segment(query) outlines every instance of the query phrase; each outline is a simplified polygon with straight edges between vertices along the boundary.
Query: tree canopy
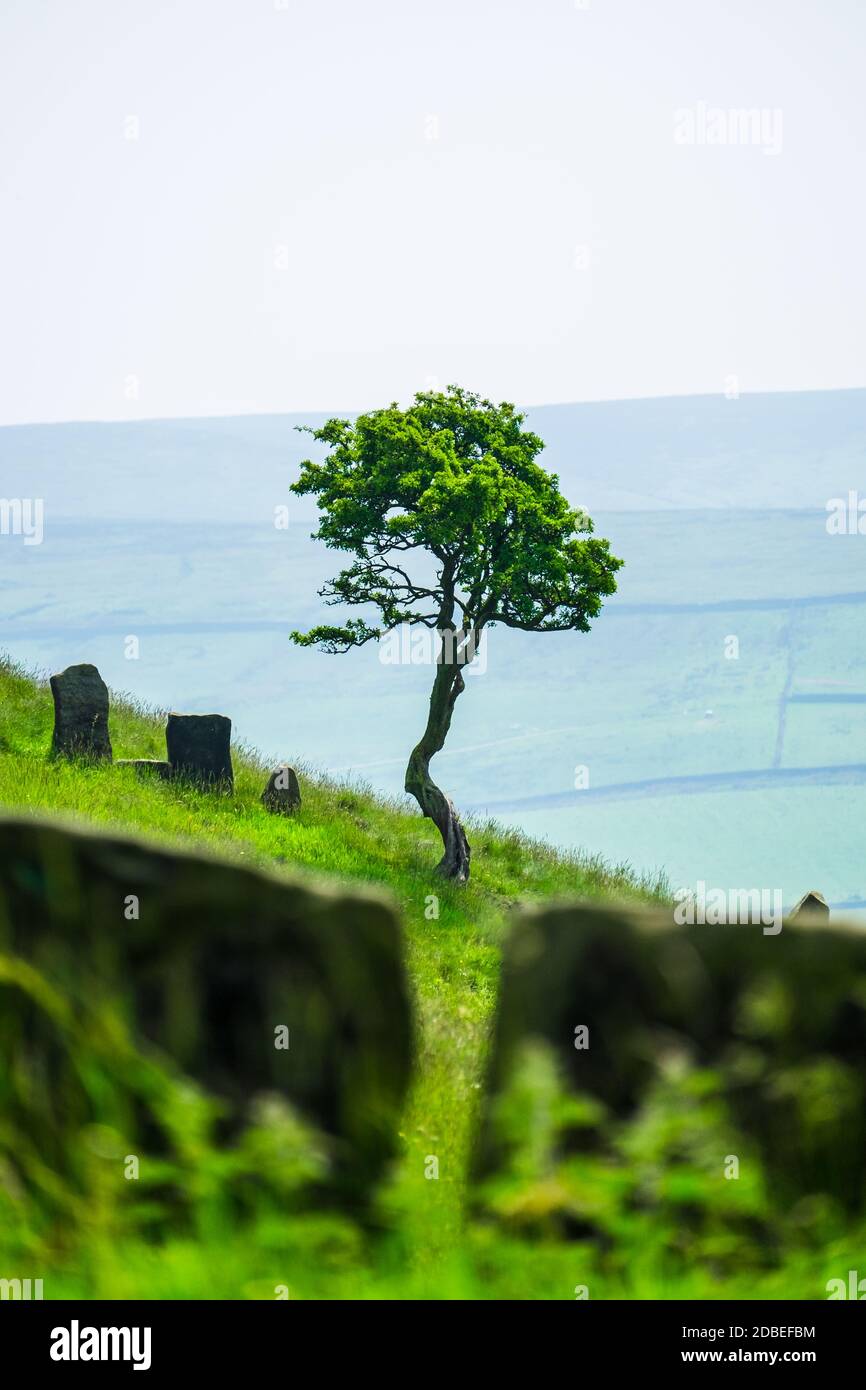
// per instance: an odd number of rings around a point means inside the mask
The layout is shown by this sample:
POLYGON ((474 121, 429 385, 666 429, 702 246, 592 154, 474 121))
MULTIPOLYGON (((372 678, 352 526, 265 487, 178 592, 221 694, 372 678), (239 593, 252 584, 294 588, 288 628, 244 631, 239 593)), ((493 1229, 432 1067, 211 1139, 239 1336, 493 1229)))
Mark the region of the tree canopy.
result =
POLYGON ((331 450, 322 462, 304 461, 294 493, 316 495, 322 516, 316 538, 357 558, 321 591, 328 603, 369 606, 379 614, 292 634, 294 641, 337 653, 377 638, 405 621, 440 629, 448 624, 480 630, 495 623, 534 632, 588 630, 606 595, 615 592, 615 573, 622 563, 611 555, 607 540, 594 537, 591 518, 570 506, 559 490, 558 480, 535 461, 545 445, 538 435, 522 429, 524 417, 508 402, 497 406, 453 385, 443 393, 419 393, 408 410, 393 405, 349 420, 333 419, 309 433, 331 450), (436 562, 435 577, 419 576, 414 560, 425 550, 436 562))
POLYGON ((454 385, 441 392, 421 392, 405 410, 395 403, 350 420, 332 419, 309 433, 329 450, 322 461, 305 460, 292 491, 317 497, 321 520, 315 538, 355 558, 319 591, 328 604, 364 607, 365 615, 291 634, 296 643, 338 654, 381 637, 404 623, 435 629, 441 638, 426 731, 410 757, 404 785, 438 826, 446 847, 439 870, 462 881, 469 876, 469 847, 453 806, 429 776, 429 759, 444 746, 456 699, 465 687, 461 667, 474 657, 483 630, 499 625, 536 633, 587 631, 606 597, 616 590, 615 574, 622 562, 611 554, 607 540, 595 537, 589 516, 571 506, 559 490, 559 480, 536 462, 544 441, 523 427, 525 417, 509 403, 494 404, 454 385))

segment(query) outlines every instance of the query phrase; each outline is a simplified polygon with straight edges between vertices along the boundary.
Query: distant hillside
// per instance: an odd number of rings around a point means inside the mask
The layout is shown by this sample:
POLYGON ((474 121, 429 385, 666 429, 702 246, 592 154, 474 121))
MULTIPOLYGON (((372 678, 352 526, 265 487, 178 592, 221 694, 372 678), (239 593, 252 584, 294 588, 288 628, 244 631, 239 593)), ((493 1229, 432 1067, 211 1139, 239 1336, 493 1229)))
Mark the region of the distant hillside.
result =
MULTIPOLYGON (((499 629, 491 633, 489 662, 461 699, 448 745, 437 758, 443 785, 461 806, 483 807, 537 838, 618 861, 624 855, 645 874, 664 866, 675 887, 697 881, 774 885, 790 904, 812 886, 845 911, 866 901, 858 833, 866 808, 863 750, 866 731, 866 540, 827 534, 826 499, 863 485, 866 391, 657 400, 543 407, 529 412, 573 501, 586 505, 624 563, 618 590, 588 635, 535 636, 499 629), (591 768, 591 790, 575 791, 576 766, 591 768), (740 642, 736 661, 725 655, 732 634, 740 642)), ((45 544, 0 541, 5 647, 31 667, 49 671, 91 659, 114 687, 147 701, 203 713, 217 697, 239 737, 277 758, 298 757, 343 776, 361 776, 383 793, 402 794, 404 768, 429 700, 430 671, 412 664, 386 667, 371 647, 337 658, 291 646, 288 631, 324 620, 319 590, 340 560, 310 536, 313 517, 287 490, 310 440, 293 429, 297 416, 71 425, 0 429, 0 495, 44 497, 45 544), (275 530, 274 507, 288 503, 291 525, 275 530), (140 639, 140 656, 126 659, 126 634, 140 639)))
MULTIPOLYGON (((532 407, 528 422, 546 441, 545 465, 560 474, 568 497, 592 511, 680 508, 794 509, 824 507, 829 497, 842 494, 866 478, 866 390, 744 395, 734 401, 720 395, 532 407)), ((322 413, 308 414, 4 427, 0 431, 0 494, 45 498, 47 516, 158 519, 257 520, 288 499, 287 487, 298 461, 311 452, 311 441, 294 427, 322 422, 322 413)), ((294 499, 291 511, 296 518, 312 515, 310 502, 294 499)))
POLYGON ((676 508, 797 509, 824 508, 828 497, 843 494, 866 479, 866 389, 828 392, 746 394, 733 401, 721 395, 549 406, 530 412, 531 423, 548 443, 548 466, 559 470, 569 494, 592 510, 676 508))

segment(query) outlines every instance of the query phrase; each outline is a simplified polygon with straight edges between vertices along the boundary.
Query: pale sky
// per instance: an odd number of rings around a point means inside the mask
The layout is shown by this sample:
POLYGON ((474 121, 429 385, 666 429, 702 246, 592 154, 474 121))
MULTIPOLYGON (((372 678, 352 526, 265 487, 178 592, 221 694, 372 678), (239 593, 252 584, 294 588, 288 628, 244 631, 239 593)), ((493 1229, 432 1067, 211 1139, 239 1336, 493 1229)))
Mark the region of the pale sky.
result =
POLYGON ((521 404, 716 392, 734 375, 742 392, 864 386, 866 301, 866 4, 857 0, 224 0, 3 0, 0 15, 0 423, 369 408, 451 380, 521 404), (764 113, 746 140, 736 111, 764 113))

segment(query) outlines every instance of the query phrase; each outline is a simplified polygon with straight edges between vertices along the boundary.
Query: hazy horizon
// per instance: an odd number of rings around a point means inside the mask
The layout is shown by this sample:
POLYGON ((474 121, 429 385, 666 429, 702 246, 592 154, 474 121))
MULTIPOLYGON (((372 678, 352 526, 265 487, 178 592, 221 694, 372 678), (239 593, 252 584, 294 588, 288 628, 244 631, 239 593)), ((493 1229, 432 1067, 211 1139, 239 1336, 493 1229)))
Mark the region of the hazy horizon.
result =
MULTIPOLYGON (((352 408, 342 406, 318 407, 299 407, 288 410, 216 411, 207 414, 198 413, 160 416, 80 417, 46 420, 25 420, 0 423, 0 429, 17 429, 72 425, 94 425, 182 423, 188 421, 223 420, 292 417, 303 415, 337 417, 351 417, 389 405, 391 399, 374 404, 352 408)), ((614 396, 588 399, 546 400, 531 403, 513 402, 519 410, 526 411, 599 405, 638 404, 653 402, 715 400, 719 393, 703 392, 678 393, 674 392, 657 395, 620 397, 614 396)), ((866 391, 866 380, 861 384, 838 387, 825 387, 742 392, 750 397, 850 394, 866 391)))

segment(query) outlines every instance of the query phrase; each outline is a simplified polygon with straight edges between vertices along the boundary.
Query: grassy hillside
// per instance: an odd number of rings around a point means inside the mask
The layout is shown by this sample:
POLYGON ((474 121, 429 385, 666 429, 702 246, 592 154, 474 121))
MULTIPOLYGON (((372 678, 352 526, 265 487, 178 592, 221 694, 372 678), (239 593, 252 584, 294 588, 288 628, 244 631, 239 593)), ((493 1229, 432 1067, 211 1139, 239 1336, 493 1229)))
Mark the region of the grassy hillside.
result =
MULTIPOLYGON (((579 1285, 596 1298, 824 1298, 827 1282, 858 1266, 866 1229, 828 1190, 785 1207, 748 1134, 736 1134, 720 1099, 719 1076, 707 1069, 666 1072, 630 1118, 609 1129, 610 1153, 587 1152, 571 1167, 571 1193, 584 1217, 574 1223, 552 1158, 557 1127, 570 1114, 545 1068, 522 1078, 508 1105, 523 1148, 506 1183, 469 1217, 466 1173, 479 1105, 508 909, 514 904, 558 895, 627 900, 665 898, 665 884, 640 882, 628 869, 565 856, 489 823, 472 826, 473 879, 464 889, 442 884, 431 872, 440 850, 431 828, 412 810, 302 769, 303 808, 293 819, 273 818, 258 803, 267 768, 249 750, 235 749, 236 792, 233 797, 138 778, 131 769, 77 765, 48 760, 53 710, 47 685, 7 663, 0 663, 0 807, 76 818, 295 875, 306 874, 377 886, 392 895, 403 919, 419 1040, 415 1078, 401 1122, 399 1155, 363 1227, 341 1211, 312 1209, 303 1186, 316 1167, 315 1137, 294 1119, 265 1114, 228 1148, 215 1138, 213 1100, 111 1024, 113 1055, 84 1052, 77 1062, 94 1094, 109 1095, 118 1084, 134 1099, 143 1075, 171 1138, 168 1159, 148 1150, 140 1184, 122 1181, 123 1129, 99 1123, 72 1130, 87 1178, 84 1198, 61 1187, 5 1113, 0 1113, 0 1277, 43 1278, 46 1297, 272 1299, 283 1284, 294 1299, 573 1299, 579 1285), (22 1162, 40 1168, 51 1216, 16 1185, 22 1162), (734 1184, 718 1180, 719 1154, 744 1154, 744 1180, 734 1184), (430 1154, 439 1159, 438 1181, 424 1176, 430 1154), (439 898, 439 918, 424 914, 432 892, 439 898)), ((164 755, 164 717, 117 696, 112 701, 111 734, 116 757, 164 755)), ((818 1055, 810 1060, 802 1100, 816 1134, 834 1116, 832 1068, 818 1055)), ((0 986, 21 967, 0 956, 0 986)), ((40 1073, 32 1084, 53 1089, 40 1073)))
MULTIPOLYGON (((130 769, 48 761, 53 715, 48 686, 7 662, 0 665, 0 806, 77 817, 169 842, 190 843, 226 858, 383 886, 396 898, 403 919, 420 1035, 418 1074, 401 1130, 403 1154, 380 1200, 387 1234, 371 1242, 345 1224, 296 1220, 257 1235, 247 1230, 203 1227, 194 1241, 179 1236, 157 1249, 133 1229, 119 1241, 84 1224, 75 1238, 29 1240, 27 1231, 17 1233, 19 1263, 26 1251, 45 1273, 49 1296, 272 1297, 273 1280, 261 1272, 273 1266, 273 1241, 286 1247, 279 1262, 295 1297, 570 1297, 573 1253, 556 1243, 536 1253, 541 1262, 530 1276, 523 1247, 487 1243, 473 1257, 464 1222, 464 1179, 497 980, 499 953, 508 908, 520 901, 555 895, 648 898, 664 895, 664 884, 641 882, 627 869, 561 855, 489 823, 472 827, 473 879, 464 889, 441 883, 430 871, 440 852, 434 830, 405 804, 389 803, 367 792, 302 771, 303 807, 291 820, 270 816, 258 800, 268 770, 250 750, 234 749, 236 784, 234 797, 141 779, 130 769), (440 1181, 424 1180, 424 1159, 433 1150, 440 1158, 440 1181), (439 919, 427 919, 424 908, 432 892, 439 898, 439 919)), ((164 757, 164 717, 114 696, 110 725, 115 757, 164 757)))

